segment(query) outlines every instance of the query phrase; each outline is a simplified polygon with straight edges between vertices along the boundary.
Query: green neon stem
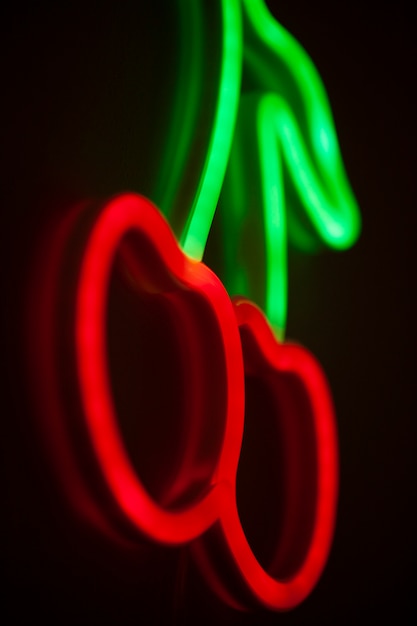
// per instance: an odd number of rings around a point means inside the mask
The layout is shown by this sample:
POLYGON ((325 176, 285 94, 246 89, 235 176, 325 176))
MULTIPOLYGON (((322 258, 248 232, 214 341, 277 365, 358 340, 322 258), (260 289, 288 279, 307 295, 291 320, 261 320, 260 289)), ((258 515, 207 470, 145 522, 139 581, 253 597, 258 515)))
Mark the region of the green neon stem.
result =
POLYGON ((280 338, 284 337, 287 315, 287 237, 296 246, 306 251, 314 251, 320 244, 339 250, 352 246, 360 231, 360 215, 344 169, 330 108, 322 82, 311 60, 301 46, 272 16, 262 0, 219 0, 219 5, 178 0, 181 11, 182 39, 187 39, 183 52, 174 118, 158 191, 154 198, 167 216, 187 255, 197 260, 202 259, 219 198, 224 247, 224 273, 221 277, 231 295, 245 295, 262 307, 280 338), (209 19, 222 30, 218 72, 209 74, 211 53, 218 43, 210 37, 209 19), (211 130, 200 142, 205 152, 201 161, 192 138, 201 131, 208 114, 200 115, 202 106, 210 110, 211 130), (207 103, 204 95, 205 81, 214 80, 214 100, 207 103))
POLYGON ((204 254, 205 247, 216 208, 225 174, 232 141, 239 103, 242 50, 241 16, 237 0, 221 0, 221 5, 223 24, 223 48, 219 95, 211 139, 199 187, 190 213, 190 217, 181 238, 181 242, 185 253, 197 260, 201 260, 204 254))
POLYGON ((265 311, 271 323, 275 328, 279 338, 283 339, 287 309, 287 235, 284 192, 282 177, 282 167, 279 153, 276 148, 275 137, 271 130, 270 120, 271 112, 271 101, 265 97, 261 101, 256 118, 259 141, 260 165, 262 176, 262 196, 264 211, 266 262, 266 292, 265 311))
POLYGON ((285 154, 285 159, 305 209, 317 235, 328 246, 337 249, 344 249, 351 246, 357 238, 360 230, 360 217, 358 208, 346 176, 328 101, 322 82, 310 58, 298 43, 273 17, 265 6, 263 0, 242 0, 245 10, 258 41, 245 47, 245 60, 248 65, 256 65, 256 71, 265 90, 280 94, 281 77, 274 72, 273 62, 278 60, 286 66, 293 81, 303 106, 305 118, 305 132, 301 131, 294 113, 297 103, 281 103, 277 99, 270 116, 276 118, 276 133, 281 141, 285 154), (265 48, 271 56, 269 60, 265 48))

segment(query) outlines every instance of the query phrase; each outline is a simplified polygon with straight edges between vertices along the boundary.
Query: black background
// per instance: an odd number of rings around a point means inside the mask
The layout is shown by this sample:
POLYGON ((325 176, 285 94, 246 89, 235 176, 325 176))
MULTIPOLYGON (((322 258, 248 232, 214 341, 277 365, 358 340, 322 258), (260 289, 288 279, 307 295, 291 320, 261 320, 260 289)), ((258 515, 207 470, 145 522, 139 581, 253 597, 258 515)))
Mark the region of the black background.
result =
POLYGON ((25 380, 23 324, 27 278, 33 255, 33 244, 48 219, 79 197, 108 195, 127 189, 145 192, 151 159, 153 125, 173 77, 171 66, 173 8, 162 2, 147 6, 105 4, 89 8, 16 4, 2 9, 1 98, 1 154, 2 310, 3 397, 1 414, 2 464, 2 555, 7 583, 3 588, 5 623, 33 623, 38 616, 46 623, 132 624, 136 623, 325 624, 410 624, 415 622, 416 498, 415 356, 416 352, 413 257, 416 227, 415 92, 415 21, 408 3, 382 4, 295 1, 268 3, 277 17, 309 52, 321 74, 331 102, 345 164, 363 216, 363 233, 354 249, 341 254, 327 252, 313 258, 290 253, 289 281, 290 289, 288 334, 315 352, 328 375, 337 410, 341 455, 341 487, 337 529, 330 559, 316 590, 298 609, 286 614, 240 614, 224 607, 209 593, 183 551, 147 547, 130 554, 113 546, 78 522, 61 497, 33 428, 32 407, 25 380))

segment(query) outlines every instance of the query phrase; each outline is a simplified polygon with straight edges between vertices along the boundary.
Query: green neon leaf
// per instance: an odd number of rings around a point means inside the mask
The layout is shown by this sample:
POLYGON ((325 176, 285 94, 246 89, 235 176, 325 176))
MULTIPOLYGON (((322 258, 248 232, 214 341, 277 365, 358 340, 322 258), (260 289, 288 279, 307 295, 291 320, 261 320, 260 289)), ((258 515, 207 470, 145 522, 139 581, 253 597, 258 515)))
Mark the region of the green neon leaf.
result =
POLYGON ((231 294, 247 295, 263 308, 280 337, 284 336, 287 314, 287 237, 298 247, 306 251, 312 251, 323 245, 336 249, 344 249, 352 245, 358 236, 360 228, 359 211, 345 173, 329 104, 320 78, 311 60, 299 44, 269 13, 262 0, 241 0, 244 7, 244 65, 242 94, 234 140, 220 205, 225 244, 230 250, 225 256, 225 284, 231 294), (257 243, 248 245, 248 229, 257 243), (255 227, 256 219, 261 220, 262 228, 255 227), (236 264, 240 267, 237 275, 236 264))

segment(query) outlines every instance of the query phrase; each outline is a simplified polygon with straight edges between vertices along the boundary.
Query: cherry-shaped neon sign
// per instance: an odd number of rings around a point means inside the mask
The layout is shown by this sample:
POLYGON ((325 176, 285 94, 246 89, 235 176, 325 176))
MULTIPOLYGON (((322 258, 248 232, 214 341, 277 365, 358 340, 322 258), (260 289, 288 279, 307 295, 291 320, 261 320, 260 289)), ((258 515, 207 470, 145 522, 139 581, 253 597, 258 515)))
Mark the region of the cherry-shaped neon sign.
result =
MULTIPOLYGON (((218 279, 204 264, 190 260, 179 248, 169 228, 157 210, 146 199, 133 195, 124 195, 111 201, 101 212, 87 241, 80 271, 75 318, 77 367, 85 418, 95 453, 109 488, 120 508, 131 523, 151 539, 168 544, 181 544, 199 538, 217 522, 226 543, 227 556, 234 561, 238 575, 248 594, 259 602, 273 609, 285 609, 295 606, 311 591, 326 561, 334 525, 337 490, 337 448, 334 415, 328 387, 322 371, 313 357, 300 346, 278 343, 259 309, 246 300, 232 302, 218 279), (189 369, 202 374, 201 351, 207 329, 188 302, 189 292, 193 293, 212 321, 211 350, 215 355, 218 370, 225 379, 219 382, 225 393, 218 407, 225 425, 221 450, 210 478, 210 488, 196 495, 193 503, 181 509, 164 508, 149 495, 129 460, 118 425, 107 362, 106 329, 106 314, 109 280, 114 257, 126 233, 134 233, 139 237, 136 258, 128 263, 136 281, 137 288, 165 299, 168 313, 183 316, 189 369), (315 439, 315 465, 307 469, 317 473, 317 491, 314 517, 307 549, 301 564, 289 581, 277 580, 260 565, 247 540, 240 521, 236 500, 236 476, 243 435, 244 411, 244 371, 256 371, 279 397, 281 387, 276 385, 276 378, 288 376, 296 381, 307 402, 302 419, 311 420, 315 439)), ((300 434, 295 426, 294 405, 296 398, 291 398, 280 419, 288 422, 286 446, 290 452, 287 480, 291 483, 296 473, 290 466, 303 464, 300 454, 300 434)), ((195 407, 194 420, 208 419, 204 411, 213 381, 203 381, 196 388, 190 386, 190 404, 195 407)), ((290 526, 298 524, 296 507, 287 513, 290 526)), ((208 552, 202 560, 207 568, 210 557, 208 552)), ((204 554, 204 538, 197 554, 204 554)), ((295 478, 292 489, 300 489, 295 478)), ((275 548, 278 554, 281 547, 279 540, 275 548)))
MULTIPOLYGON (((307 217, 292 216, 290 234, 301 243, 321 240, 337 249, 351 245, 360 228, 357 208, 346 180, 325 95, 312 63, 292 38, 271 18, 261 0, 221 0, 223 51, 216 110, 205 162, 186 220, 177 220, 174 196, 178 195, 188 150, 184 144, 179 166, 174 168, 161 203, 170 220, 180 224, 175 235, 154 204, 137 194, 123 194, 105 203, 91 216, 87 210, 68 227, 62 246, 73 260, 73 297, 67 310, 73 343, 65 369, 79 397, 79 405, 69 421, 79 421, 88 440, 83 455, 91 458, 108 494, 124 522, 152 540, 174 546, 192 542, 194 554, 209 582, 223 599, 236 607, 260 605, 276 610, 292 609, 311 592, 326 563, 334 529, 338 484, 338 453, 334 412, 326 379, 315 358, 300 346, 282 342, 286 316, 286 228, 281 163, 285 161, 307 217), (144 303, 156 300, 166 319, 181 338, 177 369, 191 379, 184 408, 189 418, 182 458, 160 492, 152 493, 131 459, 120 427, 109 364, 107 325, 110 282, 116 256, 120 256, 134 290, 144 303), (260 379, 269 395, 285 446, 285 490, 290 493, 279 535, 271 548, 269 568, 261 564, 250 544, 241 523, 236 494, 236 478, 242 443, 245 412, 245 383, 250 378, 260 379), (201 261, 221 188, 225 182, 220 208, 230 201, 230 216, 225 219, 238 242, 241 224, 251 210, 236 192, 236 171, 241 184, 248 174, 241 146, 255 154, 255 178, 262 210, 259 219, 266 234, 265 297, 259 298, 243 264, 233 274, 230 253, 226 252, 226 290, 219 278, 201 261), (284 96, 276 94, 278 87, 270 65, 280 57, 305 102, 304 136, 284 96), (214 413, 220 430, 219 445, 212 449, 209 463, 202 452, 207 426, 214 413), (247 78, 262 86, 260 94, 239 97, 242 66, 247 78), (221 548, 221 557, 210 549, 213 532, 221 548), (306 515, 301 501, 307 497, 313 502, 306 515), (252 298, 265 307, 269 322, 258 307, 248 299, 252 298), (309 438, 309 454, 305 454, 306 431, 309 438), (241 297, 229 298, 241 287, 241 297), (224 560, 230 564, 225 575, 224 560)), ((78 490, 83 489, 83 469, 77 468, 77 450, 72 450, 68 467, 74 468, 78 490)), ((50 341, 49 373, 54 371, 54 349, 50 341)), ((196 3, 193 10, 197 23, 203 7, 196 3)), ((66 449, 63 434, 58 428, 62 449, 66 449)))

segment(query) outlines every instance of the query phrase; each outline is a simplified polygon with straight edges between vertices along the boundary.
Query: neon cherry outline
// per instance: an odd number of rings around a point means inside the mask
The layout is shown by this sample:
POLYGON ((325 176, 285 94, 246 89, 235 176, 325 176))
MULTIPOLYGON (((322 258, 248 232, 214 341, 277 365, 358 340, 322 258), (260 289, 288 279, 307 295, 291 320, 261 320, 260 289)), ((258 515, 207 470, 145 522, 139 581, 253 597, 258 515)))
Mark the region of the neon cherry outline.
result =
POLYGON ((324 375, 314 358, 300 346, 278 343, 262 313, 250 302, 239 300, 232 303, 219 279, 203 264, 189 259, 180 249, 168 225, 154 206, 145 198, 130 193, 113 199, 105 206, 94 224, 86 245, 80 271, 76 302, 75 324, 77 369, 85 420, 97 459, 108 486, 120 509, 131 523, 149 538, 163 543, 178 545, 197 539, 218 522, 227 545, 227 550, 248 596, 270 609, 283 610, 295 606, 308 595, 320 575, 328 556, 333 532, 338 484, 338 462, 336 428, 330 394, 324 375), (157 255, 172 277, 185 290, 194 290, 213 314, 222 344, 227 384, 224 415, 225 423, 223 442, 210 486, 194 503, 179 509, 164 509, 149 495, 128 458, 117 423, 108 368, 106 342, 106 315, 109 279, 114 258, 124 236, 132 231, 141 236, 157 255), (247 540, 240 521, 236 499, 236 475, 243 435, 244 411, 244 358, 238 329, 252 336, 265 363, 279 371, 292 373, 301 381, 308 395, 316 440, 317 464, 317 501, 311 540, 304 559, 297 572, 288 580, 276 580, 260 565, 247 540))
POLYGON ((197 537, 216 520, 218 491, 211 491, 194 507, 188 511, 174 512, 164 511, 154 503, 138 480, 125 452, 117 424, 116 413, 111 396, 105 337, 107 290, 111 266, 122 238, 128 231, 136 231, 144 235, 155 249, 172 276, 186 288, 198 290, 200 296, 208 302, 218 314, 217 320, 223 343, 227 385, 230 391, 225 412, 226 431, 224 436, 228 452, 221 455, 216 473, 218 482, 230 482, 236 470, 243 429, 243 367, 238 331, 231 302, 217 277, 205 265, 188 259, 178 246, 167 224, 150 201, 132 194, 119 197, 109 203, 97 219, 87 246, 80 275, 76 307, 76 344, 79 380, 87 424, 97 457, 104 472, 108 484, 122 510, 141 531, 155 540, 170 544, 182 543, 197 537))
MULTIPOLYGON (((326 379, 315 359, 301 347, 278 343, 263 314, 250 301, 231 300, 219 279, 201 261, 222 185, 221 205, 234 208, 224 216, 229 232, 239 240, 249 209, 238 200, 246 195, 248 180, 243 163, 237 183, 230 178, 230 169, 240 164, 239 141, 243 142, 248 153, 253 147, 257 162, 257 193, 261 200, 260 215, 266 237, 266 300, 257 298, 245 275, 247 259, 236 272, 236 241, 227 249, 227 285, 231 293, 241 292, 261 302, 280 339, 284 335, 286 316, 286 227, 281 166, 284 160, 309 223, 293 215, 291 236, 301 248, 319 241, 337 249, 349 246, 359 234, 360 216, 346 178, 324 89, 312 63, 294 39, 270 16, 262 0, 221 0, 222 40, 222 61, 215 117, 204 166, 186 223, 177 233, 183 252, 162 217, 149 201, 131 193, 108 202, 92 227, 84 252, 76 299, 75 347, 84 418, 98 463, 113 497, 127 520, 152 540, 177 545, 195 540, 195 554, 213 587, 231 604, 239 605, 242 599, 230 594, 227 582, 206 546, 207 531, 216 526, 222 535, 246 602, 254 601, 273 609, 289 609, 302 601, 314 586, 327 559, 333 532, 338 484, 337 441, 333 411, 326 379), (161 506, 147 491, 129 459, 121 437, 111 391, 105 335, 107 299, 111 266, 125 234, 135 231, 160 260, 172 283, 195 292, 206 310, 210 310, 216 330, 218 355, 223 360, 225 380, 222 410, 225 427, 217 462, 198 498, 181 507, 161 506), (239 518, 236 496, 236 477, 243 434, 244 410, 244 380, 248 365, 244 337, 254 340, 263 367, 298 378, 307 394, 315 435, 317 458, 317 502, 314 522, 304 559, 290 576, 276 577, 262 567, 248 542, 239 518), (294 79, 305 108, 308 129, 304 136, 283 94, 277 95, 277 79, 271 73, 270 61, 280 59, 294 79), (259 97, 244 96, 239 103, 241 70, 252 72, 262 93, 259 97), (242 21, 253 31, 250 45, 243 46, 242 21), (324 173, 323 182, 317 172, 324 173)), ((180 298, 166 299, 186 325, 182 337, 197 371, 203 371, 198 339, 202 329, 180 298)), ((184 478, 192 466, 198 429, 198 409, 203 403, 204 382, 191 395, 190 401, 196 416, 196 431, 191 435, 180 472, 184 478)), ((154 280, 152 266, 136 266, 135 255, 126 256, 127 265, 137 280, 154 280)), ((181 161, 168 185, 173 193, 181 187, 181 161)), ((162 207, 173 223, 176 209, 162 201, 162 207)), ((298 442, 289 441, 295 464, 298 442)), ((175 124, 172 131, 183 133, 182 124, 175 124)), ((183 158, 188 153, 184 143, 183 158)), ((175 487, 181 490, 181 479, 175 487)))

